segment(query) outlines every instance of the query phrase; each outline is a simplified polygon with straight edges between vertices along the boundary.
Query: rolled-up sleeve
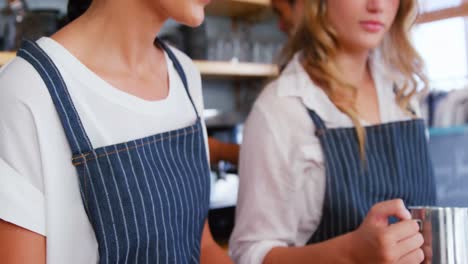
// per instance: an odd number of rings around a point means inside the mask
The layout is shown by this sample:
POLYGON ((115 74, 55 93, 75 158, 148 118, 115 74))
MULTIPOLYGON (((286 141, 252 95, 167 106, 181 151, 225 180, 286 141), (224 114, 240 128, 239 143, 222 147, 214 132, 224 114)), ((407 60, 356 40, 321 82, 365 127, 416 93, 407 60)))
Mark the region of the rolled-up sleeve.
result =
POLYGON ((243 142, 241 149, 239 170, 240 178, 240 183, 238 199, 236 210, 236 224, 230 242, 230 254, 236 263, 260 264, 271 249, 275 247, 284 247, 294 245, 295 239, 300 221, 294 206, 295 200, 294 183, 291 183, 287 168, 287 155, 279 143, 280 138, 272 126, 273 120, 269 120, 260 107, 254 107, 246 123, 243 142))
POLYGON ((0 219, 14 224, 42 235, 46 235, 45 225, 44 204, 44 196, 42 192, 28 181, 27 178, 21 176, 3 160, 0 158, 0 219))
POLYGON ((6 92, 0 90, 0 138, 0 219, 45 236, 46 235, 45 212, 45 202, 43 178, 41 168, 40 148, 37 136, 37 132, 32 112, 27 105, 18 100, 6 92))

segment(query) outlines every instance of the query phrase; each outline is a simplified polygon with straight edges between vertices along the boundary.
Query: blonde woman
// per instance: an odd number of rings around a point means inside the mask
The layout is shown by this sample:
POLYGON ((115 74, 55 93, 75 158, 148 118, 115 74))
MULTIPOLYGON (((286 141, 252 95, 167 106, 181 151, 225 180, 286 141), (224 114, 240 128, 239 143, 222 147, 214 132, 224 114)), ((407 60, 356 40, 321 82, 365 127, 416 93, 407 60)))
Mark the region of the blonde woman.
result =
POLYGON ((298 10, 303 10, 302 21, 297 27, 285 51, 289 63, 279 78, 268 86, 257 100, 247 122, 240 160, 240 188, 235 227, 230 244, 230 252, 236 263, 420 263, 424 260, 423 239, 405 206, 416 205, 431 205, 435 203, 435 189, 432 168, 427 148, 424 123, 417 116, 416 100, 418 83, 426 83, 421 60, 409 41, 408 32, 415 18, 417 7, 416 0, 303 0, 296 3, 298 10))

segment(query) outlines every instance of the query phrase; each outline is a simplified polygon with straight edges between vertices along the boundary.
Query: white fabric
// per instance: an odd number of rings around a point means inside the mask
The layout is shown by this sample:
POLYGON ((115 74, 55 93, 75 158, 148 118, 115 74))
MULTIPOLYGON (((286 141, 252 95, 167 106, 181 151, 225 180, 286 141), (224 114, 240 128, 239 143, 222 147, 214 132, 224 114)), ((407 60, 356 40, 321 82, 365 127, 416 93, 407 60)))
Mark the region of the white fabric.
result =
MULTIPOLYGON (((315 111, 325 122, 327 127, 332 128, 353 126, 351 120, 336 108, 323 91, 312 82, 299 62, 297 54, 278 79, 267 86, 257 100, 246 123, 240 157, 240 187, 236 211, 236 225, 230 241, 230 253, 236 263, 261 264, 265 256, 273 247, 303 246, 313 234, 321 220, 325 189, 325 174, 323 153, 318 139, 314 134, 314 125, 305 107, 315 111)), ((371 59, 371 68, 377 91, 382 123, 410 119, 397 105, 393 90, 394 78, 386 75, 385 67, 378 63, 379 59, 371 59)), ((417 111, 414 100, 412 107, 417 111)))
MULTIPOLYGON (((71 264, 98 263, 98 249, 95 235, 84 210, 79 190, 78 176, 71 162, 71 152, 55 108, 45 85, 39 75, 30 64, 21 58, 16 58, 0 70, 0 218, 47 237, 47 264, 71 264)), ((169 97, 159 101, 146 101, 117 89, 101 79, 82 64, 63 47, 50 38, 42 38, 38 42, 58 67, 63 76, 86 131, 95 148, 124 142, 191 125, 196 121, 196 116, 180 78, 166 54, 166 60, 169 74, 170 86, 169 97)), ((180 52, 173 49, 184 68, 188 80, 190 92, 200 114, 203 114, 203 105, 200 74, 189 58, 180 52)))

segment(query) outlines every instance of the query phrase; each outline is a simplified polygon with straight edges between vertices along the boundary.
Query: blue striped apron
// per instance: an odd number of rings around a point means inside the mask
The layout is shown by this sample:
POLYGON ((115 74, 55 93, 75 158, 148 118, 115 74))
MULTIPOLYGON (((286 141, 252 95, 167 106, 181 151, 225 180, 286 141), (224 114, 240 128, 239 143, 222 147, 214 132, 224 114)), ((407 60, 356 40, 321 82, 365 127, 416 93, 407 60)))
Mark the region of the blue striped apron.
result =
POLYGON ((386 200, 401 198, 407 206, 426 205, 434 205, 436 200, 434 174, 426 140, 424 120, 420 119, 388 123, 366 127, 366 163, 361 158, 355 128, 344 128, 328 129, 323 121, 314 111, 308 110, 316 129, 315 133, 319 139, 324 153, 326 174, 326 188, 321 222, 307 244, 318 243, 357 229, 373 205, 386 200))
MULTIPOLYGON (((100 263, 104 264, 111 263, 199 263, 201 236, 209 206, 210 181, 209 170, 204 141, 202 124, 198 112, 196 123, 187 127, 119 144, 94 149, 85 131, 60 73, 46 53, 34 42, 25 41, 17 55, 27 60, 39 73, 48 88, 64 129, 73 154, 72 161, 78 171, 81 194, 85 209, 96 235, 99 249, 100 263)), ((169 56, 182 80, 193 107, 197 111, 189 92, 186 77, 180 64, 170 49, 164 43, 157 41, 169 56)))

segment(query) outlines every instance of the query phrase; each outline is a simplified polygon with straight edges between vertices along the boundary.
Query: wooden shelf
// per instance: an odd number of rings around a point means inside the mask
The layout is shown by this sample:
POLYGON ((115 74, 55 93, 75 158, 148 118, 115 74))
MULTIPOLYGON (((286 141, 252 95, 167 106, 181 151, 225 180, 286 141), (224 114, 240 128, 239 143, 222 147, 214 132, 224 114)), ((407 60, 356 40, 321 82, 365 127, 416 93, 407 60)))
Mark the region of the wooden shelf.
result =
MULTIPOLYGON (((196 65, 204 77, 224 78, 232 78, 236 79, 249 78, 266 78, 275 77, 279 74, 279 70, 278 66, 271 64, 243 63, 226 62, 208 61, 195 61, 196 65)), ((5 64, 16 56, 16 52, 0 52, 0 66, 5 64)))
POLYGON ((213 0, 206 8, 206 14, 209 15, 216 16, 239 17, 245 17, 259 14, 266 10, 268 10, 270 6, 270 0, 213 0))
POLYGON ((14 52, 0 52, 0 66, 1 66, 5 64, 16 56, 16 53, 14 52))
POLYGON ((417 23, 426 23, 445 19, 457 17, 461 17, 468 16, 468 2, 465 2, 455 7, 446 8, 439 10, 427 12, 420 15, 417 20, 417 23))
MULTIPOLYGON (((278 66, 271 64, 243 63, 226 62, 208 61, 195 61, 196 65, 204 77, 224 78, 266 78, 275 77, 279 74, 279 70, 278 66)), ((0 52, 0 66, 5 64, 16 56, 16 52, 0 52)))
POLYGON ((221 78, 231 78, 235 79, 248 78, 269 78, 276 77, 279 73, 279 68, 277 65, 269 64, 245 63, 226 62, 206 61, 195 61, 195 65, 197 66, 201 73, 202 77, 221 78))

